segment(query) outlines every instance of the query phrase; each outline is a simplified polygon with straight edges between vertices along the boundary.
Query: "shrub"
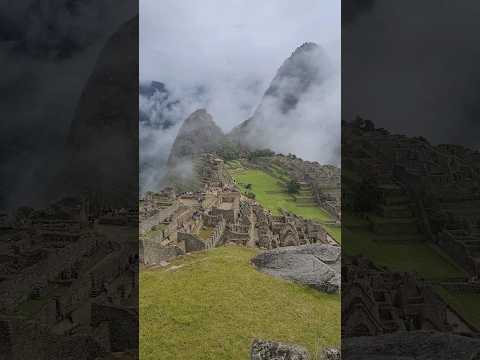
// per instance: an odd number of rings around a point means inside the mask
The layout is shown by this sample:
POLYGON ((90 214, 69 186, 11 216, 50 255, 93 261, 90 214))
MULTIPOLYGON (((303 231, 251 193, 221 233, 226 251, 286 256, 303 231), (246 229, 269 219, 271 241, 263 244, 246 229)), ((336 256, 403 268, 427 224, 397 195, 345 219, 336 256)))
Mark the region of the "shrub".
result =
POLYGON ((296 180, 290 180, 287 184, 287 192, 291 194, 293 194, 298 193, 300 189, 300 185, 299 184, 296 180))

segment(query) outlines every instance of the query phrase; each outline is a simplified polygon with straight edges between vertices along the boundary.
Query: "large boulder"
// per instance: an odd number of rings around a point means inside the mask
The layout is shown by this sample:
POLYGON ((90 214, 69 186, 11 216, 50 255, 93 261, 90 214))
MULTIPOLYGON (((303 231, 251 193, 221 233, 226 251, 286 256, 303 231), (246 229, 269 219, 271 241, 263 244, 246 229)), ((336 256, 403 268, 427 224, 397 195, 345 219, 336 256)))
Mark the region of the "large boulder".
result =
POLYGON ((268 274, 297 282, 314 288, 320 291, 330 293, 339 292, 341 284, 341 258, 340 247, 331 245, 321 244, 311 244, 299 246, 284 247, 263 252, 252 259, 252 263, 256 266, 257 269, 268 274))
POLYGON ((260 340, 256 339, 253 343, 251 349, 251 360, 307 360, 311 359, 310 355, 306 349, 300 346, 296 345, 277 342, 260 340))

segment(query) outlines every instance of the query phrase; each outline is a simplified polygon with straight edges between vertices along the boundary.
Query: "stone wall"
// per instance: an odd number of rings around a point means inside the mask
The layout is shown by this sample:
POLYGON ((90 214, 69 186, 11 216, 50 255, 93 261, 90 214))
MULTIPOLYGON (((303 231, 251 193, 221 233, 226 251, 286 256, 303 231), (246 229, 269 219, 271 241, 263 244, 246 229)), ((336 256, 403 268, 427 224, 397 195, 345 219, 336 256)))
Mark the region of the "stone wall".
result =
POLYGON ((139 225, 139 233, 142 235, 148 231, 153 228, 152 227, 161 223, 167 218, 171 215, 179 208, 179 204, 177 203, 168 208, 164 209, 163 209, 158 213, 154 215, 149 218, 142 220, 139 225))
POLYGON ((157 264, 163 261, 167 261, 175 257, 183 254, 185 252, 177 246, 163 246, 157 243, 147 241, 143 241, 140 250, 140 261, 147 265, 157 264))
POLYGON ((23 320, 18 318, 0 318, 0 358, 12 360, 24 360, 39 359, 60 360, 69 359, 88 360, 97 358, 104 355, 104 351, 91 337, 86 335, 66 336, 58 336, 53 334, 45 327, 30 321, 23 320))
POLYGON ((215 247, 219 244, 221 240, 225 230, 226 224, 225 220, 221 219, 221 220, 216 226, 213 232, 208 241, 211 248, 215 247))
POLYGON ((191 234, 178 232, 178 239, 179 241, 184 243, 185 245, 185 250, 188 254, 188 252, 199 251, 205 250, 207 248, 207 244, 193 235, 191 234))
POLYGON ((48 280, 54 279, 58 274, 66 268, 68 268, 83 256, 93 253, 97 246, 97 238, 90 236, 83 236, 76 242, 70 244, 61 249, 57 249, 44 260, 26 269, 20 274, 10 279, 0 283, 0 308, 9 311, 13 310, 18 304, 27 299, 33 288, 38 286, 42 287, 47 285, 48 280))

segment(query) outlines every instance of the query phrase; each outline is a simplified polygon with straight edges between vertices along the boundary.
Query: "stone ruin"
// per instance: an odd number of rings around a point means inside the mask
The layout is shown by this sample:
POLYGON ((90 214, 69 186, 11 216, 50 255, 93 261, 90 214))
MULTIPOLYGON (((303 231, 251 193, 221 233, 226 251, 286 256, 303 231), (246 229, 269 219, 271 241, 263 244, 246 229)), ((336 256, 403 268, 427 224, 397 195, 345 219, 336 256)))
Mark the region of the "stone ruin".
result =
POLYGON ((344 124, 342 131, 346 134, 342 148, 344 161, 342 170, 344 173, 342 194, 344 207, 366 220, 374 241, 381 242, 416 243, 428 243, 440 249, 460 268, 464 270, 465 275, 457 279, 442 279, 440 285, 446 289, 461 293, 480 293, 480 152, 455 145, 432 145, 426 139, 391 134, 384 129, 376 129, 372 123, 366 128, 360 121, 344 124), (357 195, 367 193, 362 199, 357 195))
POLYGON ((78 352, 78 358, 92 358, 105 355, 111 352, 120 352, 138 348, 137 337, 138 328, 137 291, 138 244, 136 238, 136 233, 125 227, 117 227, 118 235, 112 236, 112 229, 106 230, 99 220, 85 213, 85 206, 66 206, 67 201, 60 201, 45 209, 37 210, 31 209, 30 213, 14 220, 10 227, 0 229, 0 327, 0 350, 14 359, 47 358, 55 359, 68 358, 70 352, 78 352), (131 324, 126 327, 121 324, 131 324))
POLYGON ((344 171, 353 176, 346 176, 344 181, 347 186, 343 190, 343 196, 347 208, 355 208, 353 196, 359 191, 354 182, 357 176, 360 180, 362 173, 371 189, 371 194, 375 204, 367 218, 374 233, 378 235, 376 240, 431 242, 439 246, 473 277, 479 276, 480 243, 480 152, 453 145, 431 145, 423 138, 411 138, 401 135, 393 135, 382 129, 363 130, 355 124, 348 124, 343 127, 348 143, 343 145, 344 159, 344 171))
POLYGON ((430 286, 421 281, 417 280, 413 274, 387 271, 376 266, 366 258, 360 257, 344 257, 342 264, 342 332, 344 337, 375 336, 396 332, 422 330, 432 330, 444 332, 454 331, 454 324, 451 320, 451 311, 448 306, 433 290, 430 286))
POLYGON ((229 243, 266 249, 270 249, 283 246, 291 246, 316 243, 324 243, 337 244, 328 235, 321 225, 313 221, 304 219, 284 211, 281 216, 274 216, 255 201, 244 196, 232 185, 226 184, 221 185, 215 181, 205 186, 204 191, 176 193, 170 188, 165 189, 159 193, 147 193, 140 203, 140 257, 142 262, 147 265, 156 264, 187 252, 203 250, 229 243))

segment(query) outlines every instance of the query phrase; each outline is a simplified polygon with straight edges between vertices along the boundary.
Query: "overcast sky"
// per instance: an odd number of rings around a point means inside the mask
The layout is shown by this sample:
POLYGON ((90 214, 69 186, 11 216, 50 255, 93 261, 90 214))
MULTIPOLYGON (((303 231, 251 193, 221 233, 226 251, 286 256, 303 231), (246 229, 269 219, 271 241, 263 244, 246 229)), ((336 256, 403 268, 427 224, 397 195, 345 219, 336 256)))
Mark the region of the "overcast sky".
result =
POLYGON ((358 114, 393 132, 416 136, 422 135, 434 143, 456 143, 476 148, 480 148, 480 48, 478 44, 480 36, 480 2, 473 0, 452 1, 446 0, 361 1, 349 0, 342 5, 349 10, 343 15, 350 20, 344 23, 342 45, 342 115, 345 120, 352 120, 358 114))
POLYGON ((333 62, 340 67, 340 0, 304 0, 300 1, 282 0, 230 0, 226 1, 210 0, 162 0, 140 0, 140 81, 156 80, 164 82, 171 88, 205 87, 210 96, 208 108, 217 123, 226 131, 247 118, 258 104, 264 91, 280 65, 298 46, 307 41, 316 42, 327 50, 333 62))

